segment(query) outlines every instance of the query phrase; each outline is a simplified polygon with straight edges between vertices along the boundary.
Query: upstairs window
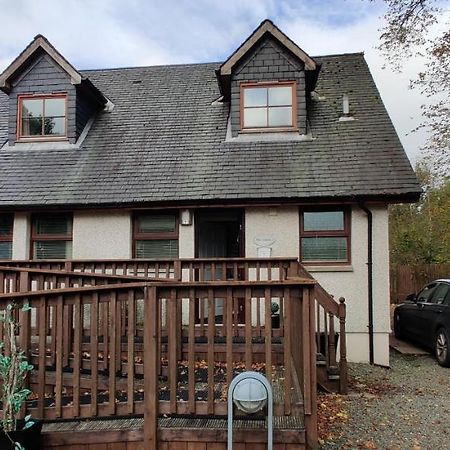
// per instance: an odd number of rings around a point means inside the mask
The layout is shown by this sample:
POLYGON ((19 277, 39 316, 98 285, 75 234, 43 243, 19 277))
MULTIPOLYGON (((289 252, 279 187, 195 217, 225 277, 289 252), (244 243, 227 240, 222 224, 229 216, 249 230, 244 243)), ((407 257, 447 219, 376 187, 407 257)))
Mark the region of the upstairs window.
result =
POLYGON ((0 214, 0 259, 12 259, 12 251, 13 229, 13 214, 0 214))
POLYGON ((19 96, 18 133, 18 139, 49 139, 66 137, 67 133, 66 128, 66 104, 67 98, 65 94, 59 95, 47 96, 19 96))
POLYGON ((270 131, 292 129, 296 129, 296 109, 295 82, 281 82, 277 83, 247 83, 241 84, 241 129, 245 131, 257 130, 260 131, 270 131))
POLYGON ((33 217, 32 224, 32 255, 33 259, 70 259, 72 256, 72 215, 60 214, 50 215, 37 215, 33 217))
POLYGON ((171 259, 178 258, 179 251, 178 246, 178 213, 172 212, 162 213, 142 213, 135 216, 134 221, 134 257, 138 258, 159 259, 171 259))
POLYGON ((301 212, 300 249, 301 247, 301 261, 305 263, 318 264, 350 263, 350 212, 346 209, 339 210, 305 211, 301 212))

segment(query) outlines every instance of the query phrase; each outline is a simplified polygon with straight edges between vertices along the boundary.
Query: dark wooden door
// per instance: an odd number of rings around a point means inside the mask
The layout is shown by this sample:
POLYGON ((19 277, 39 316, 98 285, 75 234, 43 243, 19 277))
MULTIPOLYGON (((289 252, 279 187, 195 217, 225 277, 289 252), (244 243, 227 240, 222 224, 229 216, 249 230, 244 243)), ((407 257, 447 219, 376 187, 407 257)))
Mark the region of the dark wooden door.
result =
MULTIPOLYGON (((243 210, 229 209, 211 209, 197 212, 195 223, 196 229, 196 256, 199 258, 232 258, 244 256, 243 214, 243 210)), ((244 299, 239 299, 238 304, 238 321, 242 324, 245 320, 244 299)), ((220 322, 223 312, 223 302, 219 298, 216 302, 216 320, 220 322)), ((223 278, 219 266, 216 270, 216 275, 217 279, 223 278)), ((212 274, 206 271, 205 274, 205 281, 212 280, 212 274)), ((199 317, 198 310, 195 317, 199 317)))

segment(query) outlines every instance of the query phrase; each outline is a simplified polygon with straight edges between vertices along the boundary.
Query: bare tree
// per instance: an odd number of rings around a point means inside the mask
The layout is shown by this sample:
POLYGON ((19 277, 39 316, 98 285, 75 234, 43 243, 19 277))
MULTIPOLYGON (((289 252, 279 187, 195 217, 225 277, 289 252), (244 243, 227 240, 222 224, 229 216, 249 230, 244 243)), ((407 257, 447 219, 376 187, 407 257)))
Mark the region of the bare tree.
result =
POLYGON ((430 131, 430 136, 425 149, 426 155, 430 157, 435 171, 448 176, 450 167, 450 28, 448 11, 450 7, 450 0, 384 0, 387 5, 387 11, 385 15, 385 25, 382 31, 379 49, 383 52, 386 61, 391 67, 401 70, 402 63, 407 59, 422 56, 425 60, 424 70, 418 74, 417 78, 411 81, 411 87, 418 89, 429 98, 428 104, 422 106, 424 120, 420 127, 427 127, 430 131))

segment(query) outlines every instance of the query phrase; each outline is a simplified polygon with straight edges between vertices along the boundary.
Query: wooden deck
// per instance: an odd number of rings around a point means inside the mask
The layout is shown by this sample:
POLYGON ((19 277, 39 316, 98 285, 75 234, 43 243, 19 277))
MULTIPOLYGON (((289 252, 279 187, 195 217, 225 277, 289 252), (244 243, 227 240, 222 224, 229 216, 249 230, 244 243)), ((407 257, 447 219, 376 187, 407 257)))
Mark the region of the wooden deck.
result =
MULTIPOLYGON (((334 301, 296 261, 275 259, 259 260, 231 260, 119 261, 50 261, 0 262, 0 310, 12 301, 17 305, 30 304, 31 313, 18 312, 20 331, 17 338, 35 367, 30 380, 33 396, 26 409, 35 417, 56 423, 45 423, 45 448, 60 447, 78 449, 195 448, 191 444, 199 441, 215 450, 222 448, 226 435, 227 389, 234 376, 244 370, 256 370, 266 375, 274 389, 274 412, 276 416, 276 438, 281 450, 295 450, 315 443, 317 430, 316 395, 317 377, 316 366, 317 348, 321 353, 320 380, 325 383, 329 374, 336 375, 342 392, 346 390, 345 325, 345 304, 334 301), (272 324, 271 307, 273 301, 278 303, 280 311, 277 325, 272 324), (84 427, 107 427, 98 430, 82 429, 84 427), (340 362, 335 358, 339 349, 340 362)), ((236 424, 239 448, 265 442, 264 421, 239 419, 236 424)), ((0 339, 4 335, 0 325, 0 339)))
MULTIPOLYGON (((82 450, 118 449, 129 450, 145 449, 143 442, 144 436, 143 429, 145 420, 141 417, 133 418, 78 421, 52 422, 46 423, 43 428, 43 433, 45 445, 44 449, 56 449, 60 448, 82 450)), ((158 418, 158 448, 165 449, 185 449, 192 448, 225 450, 227 438, 227 420, 223 418, 174 417, 158 418)), ((285 416, 274 418, 274 441, 277 450, 300 450, 305 448, 305 430, 301 417, 285 416)), ((259 448, 263 449, 267 440, 265 419, 238 419, 233 422, 235 448, 248 449, 259 448)))

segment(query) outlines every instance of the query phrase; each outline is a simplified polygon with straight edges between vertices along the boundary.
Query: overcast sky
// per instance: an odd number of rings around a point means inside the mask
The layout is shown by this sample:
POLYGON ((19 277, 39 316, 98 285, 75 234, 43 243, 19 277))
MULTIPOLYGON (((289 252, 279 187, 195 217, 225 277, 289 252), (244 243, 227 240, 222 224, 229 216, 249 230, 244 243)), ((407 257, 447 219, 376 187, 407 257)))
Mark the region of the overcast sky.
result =
POLYGON ((410 159, 414 162, 420 154, 420 148, 425 140, 425 133, 409 133, 420 121, 420 106, 424 101, 419 94, 408 89, 409 81, 420 69, 420 61, 411 61, 401 74, 382 69, 383 61, 376 49, 384 6, 381 1, 357 0, 39 0, 0 0, 1 21, 0 34, 0 70, 1 72, 38 33, 45 35, 62 54, 78 69, 85 69, 224 60, 257 26, 264 18, 270 18, 310 56, 360 51, 364 52, 380 92, 410 159))

